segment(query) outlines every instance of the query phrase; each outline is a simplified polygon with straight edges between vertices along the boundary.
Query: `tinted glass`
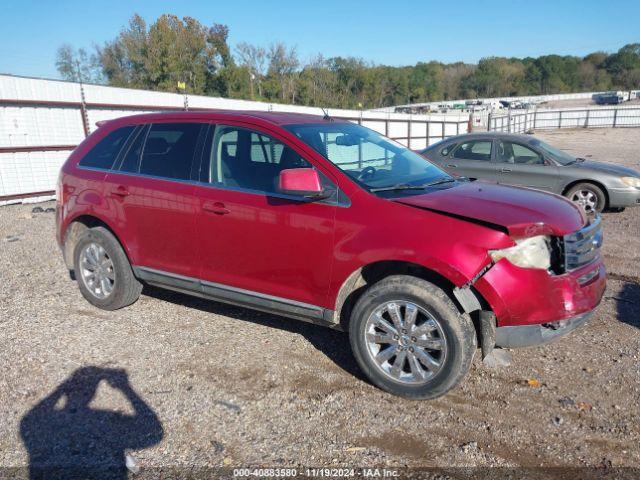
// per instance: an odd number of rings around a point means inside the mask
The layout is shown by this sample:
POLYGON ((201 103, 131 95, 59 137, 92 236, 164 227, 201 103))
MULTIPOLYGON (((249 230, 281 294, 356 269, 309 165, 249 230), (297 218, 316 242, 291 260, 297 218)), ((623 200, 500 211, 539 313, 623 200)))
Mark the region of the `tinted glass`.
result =
POLYGON ((172 179, 186 180, 190 179, 191 166, 199 134, 202 124, 186 123, 177 123, 173 124, 156 124, 152 125, 145 142, 138 173, 172 179))
POLYGON ((216 130, 213 140, 210 153, 210 161, 209 182, 231 187, 235 187, 260 191, 270 193, 276 193, 279 174, 281 170, 295 168, 310 167, 312 166, 292 149, 281 142, 265 134, 241 128, 220 126, 216 130))
POLYGON ((119 169, 120 171, 134 173, 138 173, 141 152, 146 132, 146 128, 140 128, 136 134, 136 138, 135 139, 128 148, 124 156, 119 169))
POLYGON ((87 167, 106 169, 110 169, 124 144, 134 128, 133 126, 126 126, 113 131, 91 149, 80 161, 79 165, 87 167))
POLYGON ((498 141, 497 150, 497 160, 501 162, 516 164, 524 164, 535 165, 544 164, 542 156, 530 148, 520 144, 506 141, 498 141))
POLYGON ((470 160, 490 161, 491 159, 492 141, 472 141, 461 144, 453 154, 454 158, 470 160))

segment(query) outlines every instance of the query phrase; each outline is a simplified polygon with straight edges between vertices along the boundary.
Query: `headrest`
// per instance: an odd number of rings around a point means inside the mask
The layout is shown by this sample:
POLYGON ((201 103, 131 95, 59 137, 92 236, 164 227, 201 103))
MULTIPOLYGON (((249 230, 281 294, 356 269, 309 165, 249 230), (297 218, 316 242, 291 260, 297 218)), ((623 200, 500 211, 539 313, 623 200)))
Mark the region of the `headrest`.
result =
POLYGON ((163 138, 148 138, 145 144, 144 151, 144 155, 151 154, 166 154, 169 150, 169 143, 163 138))

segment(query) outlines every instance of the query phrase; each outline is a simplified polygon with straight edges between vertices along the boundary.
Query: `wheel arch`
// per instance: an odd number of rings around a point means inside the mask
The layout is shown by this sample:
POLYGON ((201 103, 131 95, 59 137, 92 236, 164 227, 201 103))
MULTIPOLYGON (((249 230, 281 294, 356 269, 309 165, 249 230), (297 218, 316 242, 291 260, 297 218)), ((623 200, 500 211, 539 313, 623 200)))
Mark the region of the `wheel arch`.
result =
POLYGON ((609 193, 606 186, 601 182, 596 180, 590 179, 581 179, 572 181, 563 188, 562 192, 562 196, 566 196, 569 191, 575 186, 581 183, 593 184, 602 190, 605 196, 605 209, 609 207, 609 193))
POLYGON ((74 265, 73 253, 78 240, 83 233, 88 229, 96 227, 102 227, 108 230, 116 239, 122 248, 129 261, 131 261, 129 253, 127 249, 114 229, 106 222, 102 219, 92 214, 81 214, 71 220, 63 233, 63 244, 62 248, 64 261, 69 271, 73 273, 74 265))
MULTIPOLYGON (((341 285, 335 300, 334 322, 340 325, 342 330, 348 331, 351 312, 354 306, 362 294, 373 284, 391 275, 406 275, 416 277, 427 281, 442 289, 454 303, 461 314, 466 312, 453 293, 457 285, 453 280, 432 268, 411 261, 397 260, 381 260, 364 265, 351 273, 341 285)), ((491 308, 481 294, 474 289, 474 293, 477 297, 483 308, 491 308)))

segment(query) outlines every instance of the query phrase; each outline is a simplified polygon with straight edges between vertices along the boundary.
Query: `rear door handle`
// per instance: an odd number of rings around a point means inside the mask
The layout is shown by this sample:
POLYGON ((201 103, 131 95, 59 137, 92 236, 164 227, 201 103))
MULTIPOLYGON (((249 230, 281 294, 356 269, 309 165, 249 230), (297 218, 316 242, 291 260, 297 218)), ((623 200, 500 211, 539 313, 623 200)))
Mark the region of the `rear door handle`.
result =
POLYGON ((456 164, 448 164, 445 166, 453 168, 457 168, 459 166, 456 164))
POLYGON ((512 171, 511 169, 503 168, 500 171, 503 173, 507 173, 512 171))
POLYGON ((121 185, 119 185, 111 191, 111 194, 115 196, 121 197, 125 197, 129 195, 129 192, 127 188, 121 185))
POLYGON ((215 202, 207 201, 202 204, 202 209, 207 212, 213 213, 217 215, 225 215, 231 212, 225 207, 224 203, 220 202, 215 202))

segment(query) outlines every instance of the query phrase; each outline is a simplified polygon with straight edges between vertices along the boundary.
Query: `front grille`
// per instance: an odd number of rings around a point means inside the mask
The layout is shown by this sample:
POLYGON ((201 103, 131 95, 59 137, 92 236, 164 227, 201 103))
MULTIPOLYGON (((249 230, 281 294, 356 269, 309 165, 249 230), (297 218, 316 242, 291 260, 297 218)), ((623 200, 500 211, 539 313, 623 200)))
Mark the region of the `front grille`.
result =
POLYGON ((601 220, 598 215, 587 226, 576 232, 563 236, 564 270, 569 271, 574 270, 590 263, 598 257, 603 238, 601 220))

